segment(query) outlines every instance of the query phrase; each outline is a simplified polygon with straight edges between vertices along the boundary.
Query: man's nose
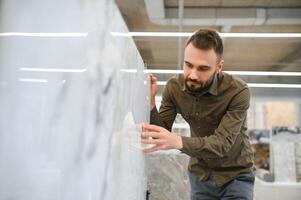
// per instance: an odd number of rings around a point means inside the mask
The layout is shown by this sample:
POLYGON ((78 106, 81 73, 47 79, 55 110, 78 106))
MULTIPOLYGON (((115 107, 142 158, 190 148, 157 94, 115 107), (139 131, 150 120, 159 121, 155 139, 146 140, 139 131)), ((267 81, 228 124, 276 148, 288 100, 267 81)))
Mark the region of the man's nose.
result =
POLYGON ((195 69, 192 69, 190 75, 189 73, 189 78, 193 80, 198 80, 198 78, 197 73, 195 69))

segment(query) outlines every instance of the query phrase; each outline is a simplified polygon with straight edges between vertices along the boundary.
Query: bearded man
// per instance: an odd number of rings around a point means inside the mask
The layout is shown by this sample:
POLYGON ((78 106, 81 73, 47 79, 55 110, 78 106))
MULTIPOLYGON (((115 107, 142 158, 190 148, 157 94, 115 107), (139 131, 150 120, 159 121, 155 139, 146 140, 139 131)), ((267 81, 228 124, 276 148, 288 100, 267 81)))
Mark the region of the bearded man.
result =
POLYGON ((153 144, 152 147, 144 149, 144 153, 148 153, 160 150, 177 149, 190 156, 190 160, 188 170, 191 188, 191 200, 206 199, 242 199, 253 200, 253 193, 255 174, 255 169, 253 163, 253 153, 247 132, 246 119, 250 101, 250 92, 246 83, 238 78, 222 71, 224 63, 223 54, 223 45, 222 40, 216 31, 207 29, 200 29, 189 38, 185 47, 183 69, 184 73, 174 76, 168 80, 162 95, 162 100, 159 113, 155 105, 155 98, 157 91, 157 80, 155 76, 150 75, 151 85, 151 124, 143 124, 142 143, 147 144, 153 144), (191 137, 180 136, 171 132, 172 126, 177 113, 181 114, 190 126, 191 133, 191 137))

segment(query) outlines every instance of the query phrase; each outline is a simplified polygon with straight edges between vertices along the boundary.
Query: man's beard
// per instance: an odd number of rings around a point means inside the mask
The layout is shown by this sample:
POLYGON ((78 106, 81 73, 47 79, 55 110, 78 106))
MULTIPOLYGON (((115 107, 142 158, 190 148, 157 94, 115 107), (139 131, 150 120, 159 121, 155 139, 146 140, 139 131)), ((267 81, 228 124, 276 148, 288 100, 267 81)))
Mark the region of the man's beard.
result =
POLYGON ((201 93, 207 90, 211 85, 213 81, 216 74, 216 72, 214 72, 214 73, 209 79, 209 80, 204 83, 196 80, 191 79, 187 77, 185 77, 185 83, 186 87, 190 92, 195 93, 201 93), (188 81, 195 83, 199 85, 202 85, 198 87, 191 87, 188 85, 188 81))

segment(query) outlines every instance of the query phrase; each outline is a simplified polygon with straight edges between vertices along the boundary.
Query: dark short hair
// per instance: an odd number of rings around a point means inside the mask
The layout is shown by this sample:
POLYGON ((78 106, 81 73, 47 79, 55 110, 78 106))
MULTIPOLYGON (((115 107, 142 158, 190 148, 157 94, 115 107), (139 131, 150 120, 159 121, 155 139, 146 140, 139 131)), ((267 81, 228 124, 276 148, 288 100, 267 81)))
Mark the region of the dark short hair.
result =
POLYGON ((219 60, 220 58, 221 60, 223 53, 223 43, 221 38, 218 33, 214 30, 206 29, 200 29, 194 33, 188 40, 186 44, 187 47, 190 43, 192 43, 194 47, 199 48, 197 49, 208 50, 213 49, 215 52, 219 60))

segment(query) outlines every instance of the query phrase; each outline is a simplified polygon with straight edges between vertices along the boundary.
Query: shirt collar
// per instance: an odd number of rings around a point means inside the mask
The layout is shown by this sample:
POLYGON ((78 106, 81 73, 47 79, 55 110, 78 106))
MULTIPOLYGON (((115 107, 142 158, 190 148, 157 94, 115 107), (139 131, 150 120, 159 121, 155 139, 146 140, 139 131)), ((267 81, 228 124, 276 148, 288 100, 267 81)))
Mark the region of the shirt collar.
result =
POLYGON ((217 87, 218 89, 218 74, 216 73, 214 77, 213 81, 207 92, 215 96, 217 96, 218 92, 217 87))

